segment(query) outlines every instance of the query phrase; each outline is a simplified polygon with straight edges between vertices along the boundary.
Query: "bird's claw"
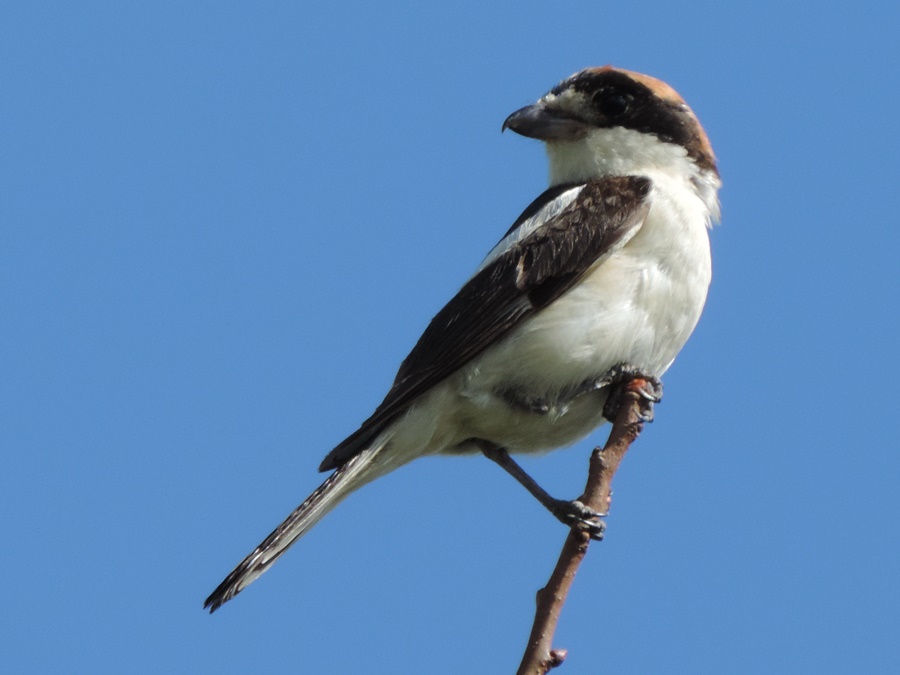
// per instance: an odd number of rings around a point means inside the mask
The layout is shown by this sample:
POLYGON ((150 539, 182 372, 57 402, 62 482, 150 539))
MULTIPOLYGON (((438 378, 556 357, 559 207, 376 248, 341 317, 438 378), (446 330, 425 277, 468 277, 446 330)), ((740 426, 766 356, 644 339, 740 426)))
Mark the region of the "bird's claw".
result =
POLYGON ((657 377, 644 373, 637 368, 626 364, 622 364, 610 370, 602 380, 605 385, 612 385, 603 410, 604 417, 611 421, 615 420, 623 402, 624 394, 629 391, 637 394, 639 398, 638 415, 641 422, 650 423, 654 418, 654 404, 661 401, 663 393, 663 385, 657 377))
POLYGON ((578 500, 555 500, 550 510, 557 519, 568 527, 587 532, 592 540, 602 541, 606 526, 602 519, 606 514, 597 511, 588 507, 578 500))

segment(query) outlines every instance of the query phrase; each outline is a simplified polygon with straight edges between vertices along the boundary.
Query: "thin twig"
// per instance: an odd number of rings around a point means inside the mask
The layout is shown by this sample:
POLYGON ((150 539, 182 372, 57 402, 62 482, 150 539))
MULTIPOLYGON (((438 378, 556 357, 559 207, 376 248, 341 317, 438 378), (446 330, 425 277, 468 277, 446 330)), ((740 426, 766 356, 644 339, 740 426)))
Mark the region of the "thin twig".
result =
MULTIPOLYGON (((590 543, 589 533, 572 528, 564 544, 557 563, 546 586, 538 591, 536 598, 537 608, 531 633, 517 675, 544 675, 552 669, 562 664, 567 654, 566 650, 554 650, 552 644, 559 617, 575 575, 590 543)), ((610 504, 612 479, 621 461, 631 444, 641 433, 643 426, 641 412, 646 403, 637 390, 645 383, 641 380, 635 379, 625 385, 622 403, 606 444, 603 448, 597 447, 591 455, 588 478, 584 494, 580 499, 585 505, 601 512, 607 512, 610 504)))

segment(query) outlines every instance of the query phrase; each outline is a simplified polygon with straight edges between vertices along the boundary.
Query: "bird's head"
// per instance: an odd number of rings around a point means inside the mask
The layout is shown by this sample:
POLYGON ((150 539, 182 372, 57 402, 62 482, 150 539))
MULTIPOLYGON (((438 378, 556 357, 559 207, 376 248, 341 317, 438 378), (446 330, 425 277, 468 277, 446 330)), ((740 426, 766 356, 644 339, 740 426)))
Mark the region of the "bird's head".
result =
POLYGON ((546 142, 550 158, 551 185, 591 179, 604 175, 620 175, 662 172, 679 175, 693 174, 718 182, 716 160, 707 136, 694 113, 673 88, 658 79, 631 71, 606 66, 585 69, 564 80, 533 104, 517 110, 504 121, 503 128, 546 142))

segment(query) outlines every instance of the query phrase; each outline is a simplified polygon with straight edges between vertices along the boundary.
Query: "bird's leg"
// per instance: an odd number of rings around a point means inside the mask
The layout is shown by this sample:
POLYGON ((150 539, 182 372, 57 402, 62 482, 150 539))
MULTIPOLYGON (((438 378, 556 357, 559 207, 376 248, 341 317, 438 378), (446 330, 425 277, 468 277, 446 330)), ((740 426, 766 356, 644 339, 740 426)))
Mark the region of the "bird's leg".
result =
POLYGON ((597 381, 596 388, 604 386, 610 386, 610 391, 603 409, 603 415, 607 420, 614 421, 623 402, 623 396, 626 391, 632 391, 640 395, 640 404, 639 415, 642 422, 652 422, 654 418, 653 405, 661 401, 663 393, 663 384, 657 377, 645 373, 633 366, 626 364, 621 364, 611 369, 608 373, 597 381))
POLYGON ((599 519, 605 515, 586 506, 580 501, 555 499, 550 495, 517 463, 511 457, 506 449, 481 439, 475 439, 476 444, 485 456, 495 462, 527 489, 532 495, 560 521, 567 526, 588 532, 591 538, 597 540, 602 540, 605 528, 605 524, 599 519))

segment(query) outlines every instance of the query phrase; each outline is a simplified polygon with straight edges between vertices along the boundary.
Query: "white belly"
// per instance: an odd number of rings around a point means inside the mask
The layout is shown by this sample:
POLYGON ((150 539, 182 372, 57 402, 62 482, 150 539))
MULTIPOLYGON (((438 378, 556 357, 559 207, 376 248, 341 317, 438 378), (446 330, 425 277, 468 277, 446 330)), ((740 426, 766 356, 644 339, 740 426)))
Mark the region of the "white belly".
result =
POLYGON ((687 340, 700 317, 712 274, 705 218, 678 218, 663 199, 662 206, 652 208, 640 232, 628 244, 590 272, 586 278, 554 303, 532 316, 504 340, 491 348, 447 380, 443 394, 455 393, 456 404, 449 407, 455 411, 447 425, 437 424, 455 438, 438 434, 436 451, 448 451, 450 445, 472 438, 485 438, 514 451, 543 451, 575 442, 602 423, 606 390, 571 395, 580 383, 601 377, 614 366, 624 363, 661 377, 687 340), (511 404, 502 392, 517 391, 525 398, 547 402, 547 411, 535 412, 511 404))

